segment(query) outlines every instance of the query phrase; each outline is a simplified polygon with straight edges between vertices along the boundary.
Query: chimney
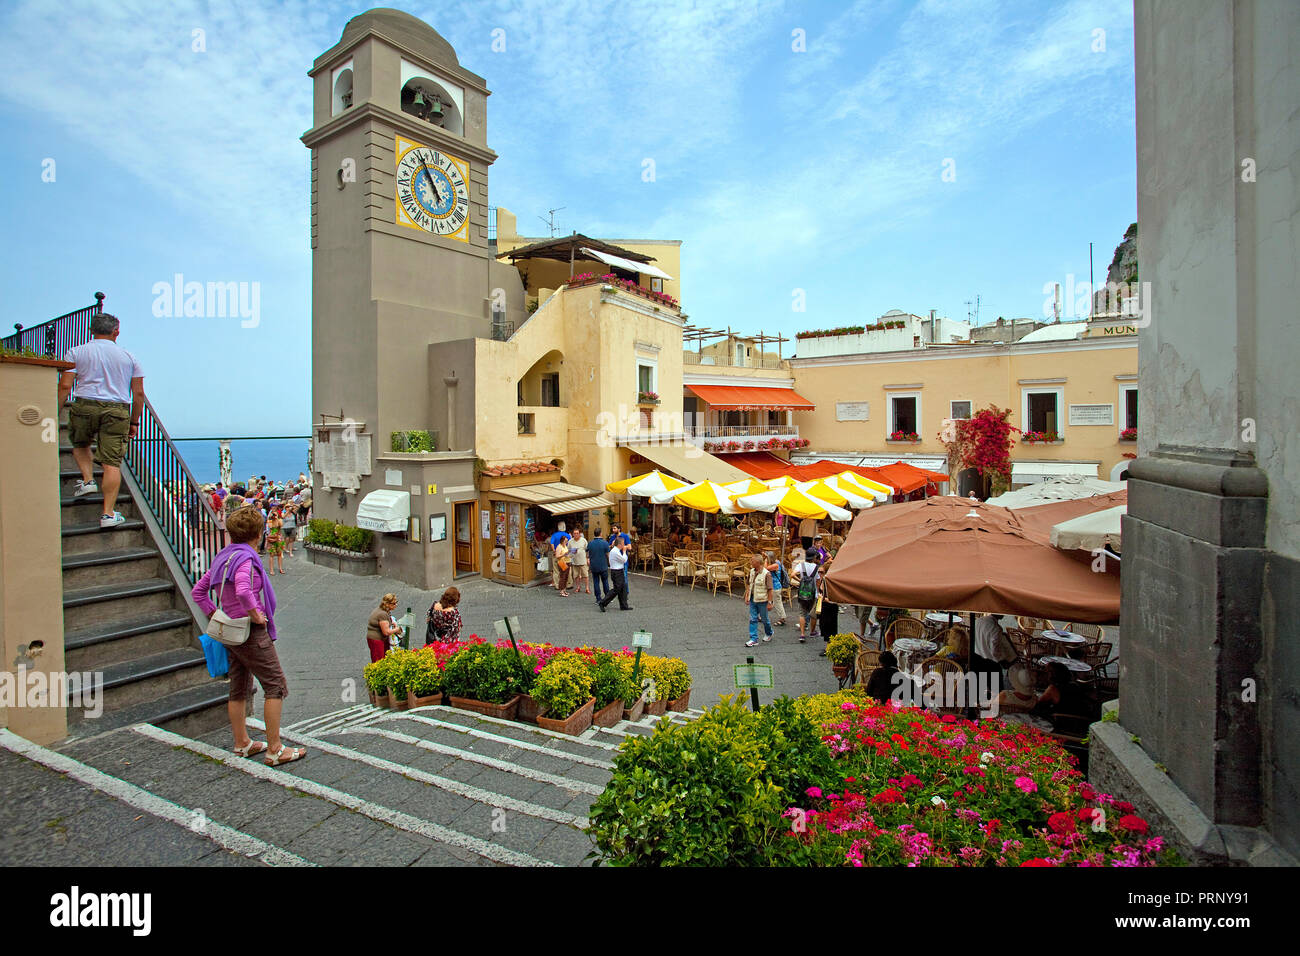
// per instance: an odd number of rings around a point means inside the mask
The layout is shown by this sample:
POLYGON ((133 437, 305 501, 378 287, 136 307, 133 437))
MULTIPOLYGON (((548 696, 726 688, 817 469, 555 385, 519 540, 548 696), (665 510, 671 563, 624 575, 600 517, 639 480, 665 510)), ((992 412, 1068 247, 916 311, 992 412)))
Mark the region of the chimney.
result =
POLYGON ((457 393, 458 378, 454 370, 443 379, 447 389, 447 432, 444 450, 454 450, 456 441, 457 393))
POLYGON ((936 309, 930 309, 930 336, 931 344, 935 344, 938 340, 936 322, 936 309))

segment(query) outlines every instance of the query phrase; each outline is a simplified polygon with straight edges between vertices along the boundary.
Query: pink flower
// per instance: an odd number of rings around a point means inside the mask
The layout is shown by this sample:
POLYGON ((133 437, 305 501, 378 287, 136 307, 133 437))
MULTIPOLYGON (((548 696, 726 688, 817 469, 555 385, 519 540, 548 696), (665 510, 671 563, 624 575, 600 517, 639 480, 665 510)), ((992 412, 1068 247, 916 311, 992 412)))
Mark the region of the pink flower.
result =
POLYGON ((806 793, 809 796, 813 798, 820 798, 823 794, 821 788, 815 786, 807 788, 806 793))
POLYGON ((1033 793, 1037 791, 1037 786, 1033 779, 1026 776, 1021 776, 1016 778, 1014 782, 1016 786, 1026 793, 1033 793))

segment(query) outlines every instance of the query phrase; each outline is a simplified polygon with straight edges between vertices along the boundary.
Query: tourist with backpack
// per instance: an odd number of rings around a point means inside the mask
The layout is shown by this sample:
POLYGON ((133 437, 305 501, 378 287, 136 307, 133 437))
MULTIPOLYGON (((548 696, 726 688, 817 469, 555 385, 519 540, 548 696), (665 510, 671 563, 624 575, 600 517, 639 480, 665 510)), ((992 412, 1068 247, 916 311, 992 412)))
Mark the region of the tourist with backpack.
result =
POLYGON ((771 577, 762 555, 754 554, 751 559, 751 568, 748 575, 745 598, 749 613, 749 639, 746 643, 745 647, 755 647, 759 643, 757 627, 759 620, 763 623, 765 631, 763 642, 770 642, 773 634, 769 616, 772 605, 772 592, 771 577))
POLYGON ((765 552, 766 566, 771 575, 772 614, 774 618, 773 622, 774 626, 785 626, 787 622, 787 615, 781 590, 789 584, 785 569, 779 561, 775 559, 771 551, 765 552))
POLYGON ((807 637, 817 637, 817 621, 814 611, 818 594, 819 573, 816 555, 808 553, 804 560, 797 563, 793 570, 792 578, 800 611, 799 618, 799 643, 805 643, 807 637))

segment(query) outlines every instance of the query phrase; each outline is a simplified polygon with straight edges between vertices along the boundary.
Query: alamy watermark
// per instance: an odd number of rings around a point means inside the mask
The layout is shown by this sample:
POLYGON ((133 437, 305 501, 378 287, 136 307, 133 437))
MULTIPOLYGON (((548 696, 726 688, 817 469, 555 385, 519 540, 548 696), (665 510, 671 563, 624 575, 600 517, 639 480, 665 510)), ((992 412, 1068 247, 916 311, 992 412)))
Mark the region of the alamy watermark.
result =
POLYGON ((158 281, 152 287, 153 300, 152 313, 157 318, 214 318, 239 317, 243 328, 256 328, 260 323, 260 282, 211 282, 185 281, 183 274, 176 273, 171 281, 158 281))
POLYGON ((25 663, 20 663, 15 671, 0 671, 0 708, 80 708, 87 719, 99 718, 103 712, 103 672, 73 672, 29 670, 25 663))
POLYGON ((1139 328, 1149 327, 1152 320, 1152 295, 1150 282, 1107 282, 1094 287, 1088 282, 1076 282, 1074 274, 1069 273, 1064 284, 1053 281, 1045 282, 1042 289, 1044 295, 1043 316, 1049 319, 1056 317, 1083 320, 1092 318, 1096 315, 1116 316, 1127 325, 1139 328), (1102 295, 1099 313, 1096 300, 1098 295, 1102 295))

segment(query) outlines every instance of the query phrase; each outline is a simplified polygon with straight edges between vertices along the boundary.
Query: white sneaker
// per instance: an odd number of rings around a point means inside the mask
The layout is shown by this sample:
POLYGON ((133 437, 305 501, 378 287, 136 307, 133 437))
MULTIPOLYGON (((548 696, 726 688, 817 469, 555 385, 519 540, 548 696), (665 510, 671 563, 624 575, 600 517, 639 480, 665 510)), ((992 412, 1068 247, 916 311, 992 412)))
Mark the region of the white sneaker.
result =
POLYGON ((96 493, 99 491, 98 485, 93 479, 88 482, 78 479, 75 486, 74 497, 81 497, 87 494, 96 493))
POLYGON ((126 518, 119 512, 114 512, 112 516, 106 515, 101 515, 100 524, 100 529, 108 529, 116 527, 125 523, 126 518))

